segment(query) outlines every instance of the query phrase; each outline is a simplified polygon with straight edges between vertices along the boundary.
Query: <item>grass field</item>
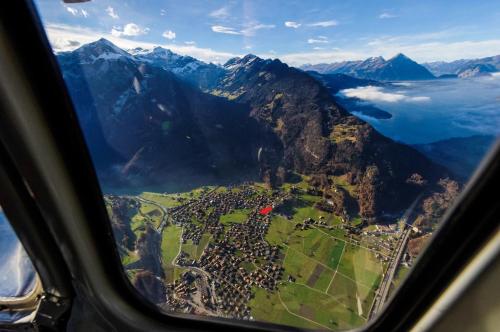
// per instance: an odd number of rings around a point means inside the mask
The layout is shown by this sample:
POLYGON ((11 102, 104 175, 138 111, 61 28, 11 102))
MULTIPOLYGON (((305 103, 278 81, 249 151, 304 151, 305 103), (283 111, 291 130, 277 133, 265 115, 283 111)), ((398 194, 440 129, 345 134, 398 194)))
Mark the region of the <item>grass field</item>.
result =
POLYGON ((166 194, 162 193, 150 192, 143 192, 140 196, 148 200, 153 201, 165 207, 169 208, 178 206, 183 204, 186 200, 199 198, 204 191, 209 191, 213 189, 213 186, 208 186, 199 188, 186 192, 166 194))
POLYGON ((289 190, 293 187, 298 188, 303 190, 307 190, 309 188, 309 184, 306 182, 311 178, 305 175, 302 175, 295 173, 294 174, 297 178, 298 181, 294 183, 286 182, 282 184, 281 188, 284 190, 289 190))
POLYGON ((286 242, 288 238, 294 231, 296 223, 292 221, 290 221, 283 217, 279 216, 272 216, 271 223, 267 234, 266 239, 271 245, 275 245, 279 246, 286 242))
POLYGON ((231 213, 224 215, 220 216, 220 222, 224 225, 228 225, 232 223, 242 223, 246 221, 251 210, 247 209, 237 209, 239 210, 235 210, 231 213))
POLYGON ((178 196, 174 194, 170 194, 166 195, 164 194, 147 192, 143 192, 141 195, 143 198, 148 200, 153 201, 165 207, 169 208, 178 206, 182 204, 182 203, 177 200, 178 196))
MULTIPOLYGON (((383 269, 383 265, 371 251, 345 242, 345 232, 339 229, 328 230, 316 228, 311 228, 303 231, 295 230, 296 221, 289 221, 282 217, 274 216, 266 239, 272 244, 283 245, 286 256, 283 265, 285 269, 284 280, 290 275, 297 279, 295 283, 283 282, 284 290, 296 287, 287 297, 282 293, 283 301, 291 311, 298 314, 302 313, 314 321, 334 329, 346 328, 362 324, 369 310, 373 300, 376 288, 380 282, 383 269), (318 306, 312 299, 316 296, 319 302, 322 298, 329 307, 324 309, 327 312, 337 311, 330 315, 322 312, 323 306, 318 306), (308 298, 312 301, 308 308, 307 302, 308 298), (336 304, 330 304, 333 299, 336 304)), ((306 216, 317 215, 316 209, 311 207, 300 207, 292 219, 302 218, 306 216)))
POLYGON ((255 319, 304 328, 319 330, 335 330, 351 328, 362 325, 365 321, 362 317, 358 316, 356 311, 346 306, 331 296, 322 292, 313 290, 305 286, 292 283, 287 283, 280 286, 278 291, 271 293, 259 288, 255 289, 255 297, 250 301, 249 305, 252 311, 252 315, 255 319))
POLYGON ((360 315, 366 317, 374 298, 375 290, 358 284, 352 280, 338 273, 337 273, 334 278, 330 287, 328 293, 347 306, 354 309, 360 315), (358 297, 361 304, 361 312, 359 312, 358 305, 358 297))
POLYGON ((174 267, 173 274, 173 280, 177 280, 184 272, 190 270, 185 268, 174 267))
POLYGON ((376 258, 373 252, 363 248, 349 244, 347 244, 345 250, 338 268, 339 272, 360 284, 372 289, 378 287, 384 267, 383 263, 376 258))
POLYGON ((289 239, 289 246, 294 249, 302 252, 307 256, 323 264, 332 269, 336 269, 344 246, 344 242, 335 239, 315 228, 310 229, 299 232, 295 232, 289 239))
POLYGON ((180 241, 182 232, 182 228, 174 225, 169 225, 163 230, 162 235, 161 252, 162 250, 162 264, 164 269, 167 282, 171 282, 176 279, 174 279, 174 267, 172 264, 173 259, 177 256, 181 245, 180 241))
POLYGON ((334 274, 334 270, 326 268, 314 260, 309 258, 299 251, 289 248, 286 252, 286 256, 283 264, 285 271, 283 280, 287 280, 289 275, 295 278, 297 283, 303 284, 321 291, 326 291, 328 285, 334 274), (318 266, 321 270, 317 272, 317 276, 313 277, 318 266))
POLYGON ((141 202, 140 211, 145 218, 152 222, 155 227, 159 226, 163 217, 163 213, 161 209, 157 206, 153 204, 141 202))
POLYGON ((150 213, 156 210, 157 211, 161 214, 163 214, 162 212, 156 205, 148 203, 142 202, 141 203, 140 209, 141 213, 146 214, 150 213))
POLYGON ((341 187, 347 191, 352 197, 356 197, 356 186, 354 185, 348 184, 350 183, 346 180, 345 176, 332 176, 333 182, 337 185, 341 187))
POLYGON ((354 308, 348 307, 336 300, 336 298, 325 293, 313 290, 305 286, 292 283, 289 283, 279 288, 280 296, 287 308, 294 313, 307 318, 324 326, 335 330, 355 327, 364 323, 364 319, 358 315, 354 308))
POLYGON ((353 226, 357 226, 362 224, 363 222, 361 218, 362 217, 357 216, 353 218, 350 221, 350 222, 353 226))
POLYGON ((145 224, 147 220, 147 219, 142 216, 138 211, 137 214, 133 215, 131 219, 130 220, 130 226, 132 231, 133 231, 137 238, 140 238, 141 234, 144 233, 145 229, 145 224))
POLYGON ((124 249, 125 253, 121 254, 121 261, 123 266, 126 266, 139 260, 139 255, 132 251, 127 251, 129 250, 124 249))
POLYGON ((193 259, 198 260, 201 256, 204 250, 208 244, 211 238, 211 234, 206 233, 204 234, 203 234, 201 239, 198 245, 192 244, 192 240, 188 240, 186 244, 182 244, 182 251, 186 253, 193 259))
POLYGON ((255 297, 250 301, 249 306, 252 311, 252 316, 257 320, 265 321, 273 323, 281 324, 310 329, 321 329, 322 327, 316 323, 310 322, 300 317, 298 317, 287 311, 280 300, 277 292, 270 293, 261 288, 255 288, 255 297))
POLYGON ((286 248, 285 257, 283 264, 285 269, 285 277, 288 275, 292 275, 299 282, 305 284, 309 278, 313 271, 317 263, 310 259, 299 251, 290 248, 286 248))

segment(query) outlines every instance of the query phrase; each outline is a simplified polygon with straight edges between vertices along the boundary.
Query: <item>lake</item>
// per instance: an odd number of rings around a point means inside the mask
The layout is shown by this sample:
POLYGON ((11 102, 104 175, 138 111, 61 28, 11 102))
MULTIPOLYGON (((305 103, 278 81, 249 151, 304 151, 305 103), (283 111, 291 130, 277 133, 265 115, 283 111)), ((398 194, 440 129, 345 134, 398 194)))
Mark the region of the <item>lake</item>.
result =
POLYGON ((464 79, 445 79, 425 81, 416 81, 394 82, 381 87, 369 86, 343 90, 339 92, 339 97, 347 97, 358 98, 364 103, 369 103, 392 114, 392 119, 377 119, 359 114, 353 113, 373 125, 378 131, 391 138, 408 144, 427 143, 453 137, 463 137, 475 135, 493 135, 498 136, 500 132, 500 72, 493 76, 464 79))

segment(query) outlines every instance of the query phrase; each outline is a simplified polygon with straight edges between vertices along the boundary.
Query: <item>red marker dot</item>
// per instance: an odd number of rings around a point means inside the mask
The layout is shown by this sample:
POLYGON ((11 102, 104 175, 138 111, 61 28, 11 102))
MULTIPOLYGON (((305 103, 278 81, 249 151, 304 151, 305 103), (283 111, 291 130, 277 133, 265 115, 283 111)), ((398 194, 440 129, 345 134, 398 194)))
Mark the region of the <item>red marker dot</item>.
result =
POLYGON ((264 208, 259 211, 259 212, 261 215, 265 215, 269 214, 272 210, 273 209, 272 206, 268 206, 264 208))

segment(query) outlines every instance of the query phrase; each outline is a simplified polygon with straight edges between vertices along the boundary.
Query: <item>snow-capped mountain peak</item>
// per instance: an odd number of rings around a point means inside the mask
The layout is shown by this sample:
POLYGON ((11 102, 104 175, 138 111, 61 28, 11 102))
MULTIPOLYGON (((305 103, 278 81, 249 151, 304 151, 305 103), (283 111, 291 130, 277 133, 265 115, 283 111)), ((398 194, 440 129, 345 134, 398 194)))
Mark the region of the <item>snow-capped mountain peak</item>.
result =
POLYGON ((127 58, 131 59, 131 55, 127 52, 121 49, 108 40, 103 38, 102 38, 94 42, 84 45, 77 49, 73 53, 80 59, 80 63, 92 63, 100 59, 110 60, 111 59, 127 58))

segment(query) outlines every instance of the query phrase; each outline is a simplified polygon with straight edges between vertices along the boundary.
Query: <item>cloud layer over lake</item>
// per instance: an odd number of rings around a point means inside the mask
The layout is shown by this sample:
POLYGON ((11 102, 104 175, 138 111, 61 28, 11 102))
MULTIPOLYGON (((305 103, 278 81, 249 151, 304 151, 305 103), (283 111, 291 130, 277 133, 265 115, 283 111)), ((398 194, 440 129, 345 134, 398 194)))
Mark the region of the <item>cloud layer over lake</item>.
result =
POLYGON ((370 86, 362 87, 341 90, 339 94, 352 98, 358 98, 362 100, 373 102, 398 103, 396 102, 427 102, 431 100, 430 97, 424 96, 409 96, 401 92, 386 92, 382 87, 370 86))

